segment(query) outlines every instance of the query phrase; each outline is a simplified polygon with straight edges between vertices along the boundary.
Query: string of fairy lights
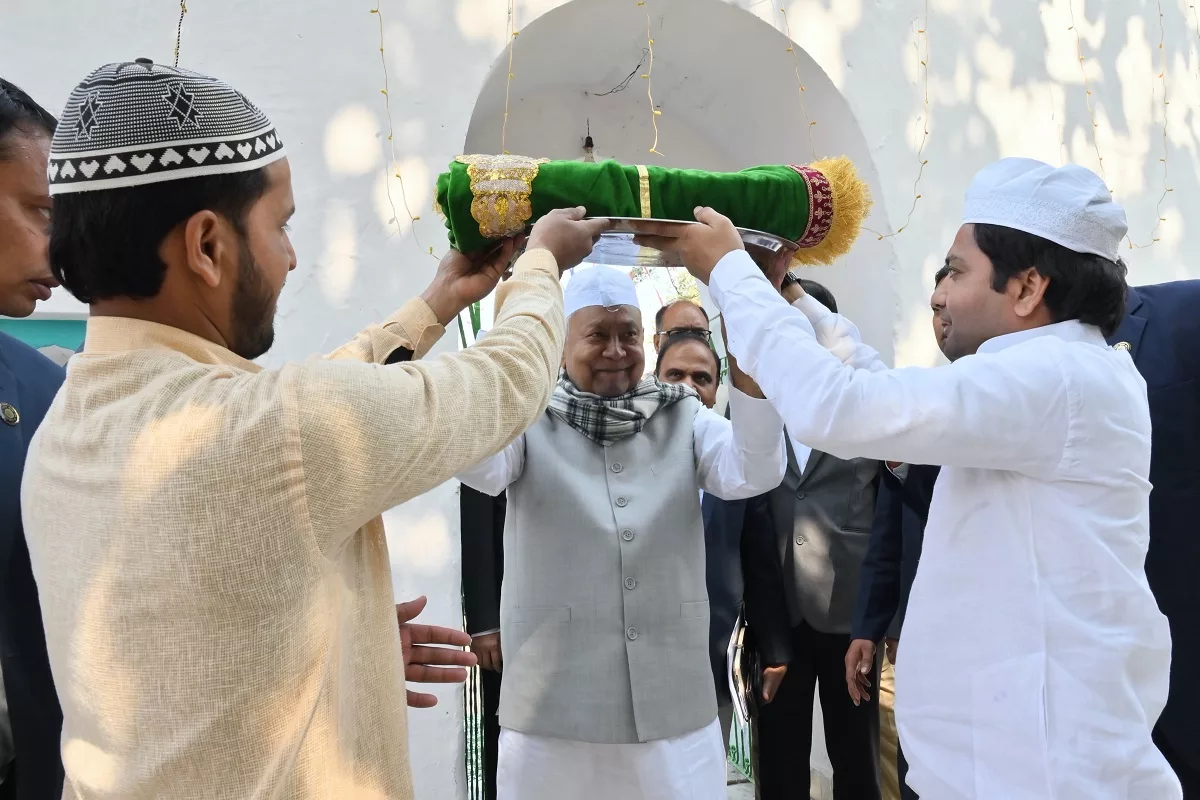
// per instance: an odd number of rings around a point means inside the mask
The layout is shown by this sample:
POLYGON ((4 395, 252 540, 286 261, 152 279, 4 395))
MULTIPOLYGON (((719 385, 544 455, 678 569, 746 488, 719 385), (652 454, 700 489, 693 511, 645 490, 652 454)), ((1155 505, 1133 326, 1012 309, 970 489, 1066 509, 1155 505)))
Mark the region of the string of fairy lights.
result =
POLYGON ((514 77, 513 68, 513 57, 515 41, 519 33, 515 26, 515 0, 508 0, 507 27, 506 32, 507 43, 508 65, 505 90, 505 99, 502 125, 501 130, 501 154, 508 154, 506 133, 510 110, 510 95, 512 82, 514 77))
POLYGON ((788 42, 786 52, 791 55, 797 85, 799 106, 806 123, 810 147, 814 161, 818 158, 815 144, 813 128, 818 124, 809 117, 804 98, 806 87, 801 76, 799 56, 796 51, 795 41, 792 36, 786 7, 780 5, 780 9, 785 35, 788 42))
POLYGON ((385 48, 385 31, 381 2, 369 12, 377 17, 379 32, 379 54, 382 67, 383 87, 380 91, 384 98, 387 127, 387 138, 390 161, 384 164, 383 171, 384 189, 393 215, 388 224, 395 224, 398 235, 402 236, 403 232, 391 188, 391 177, 393 173, 398 182, 402 205, 408 217, 414 243, 422 252, 432 256, 434 252, 432 246, 426 250, 420 241, 415 224, 421 217, 412 213, 408 202, 403 175, 396 157, 394 138, 394 126, 390 102, 389 81, 385 48))
MULTIPOLYGON (((651 112, 651 120, 654 136, 653 142, 649 150, 650 154, 663 155, 658 149, 659 133, 657 119, 662 114, 661 110, 655 105, 652 90, 652 77, 654 61, 654 47, 655 41, 652 37, 651 30, 651 20, 648 10, 645 12, 646 24, 646 32, 648 55, 648 63, 647 72, 641 76, 646 82, 649 105, 651 112)), ((637 4, 640 8, 645 6, 645 0, 638 0, 637 4)))
MULTIPOLYGON (((1163 215, 1162 206, 1168 195, 1174 191, 1169 182, 1169 98, 1167 94, 1167 59, 1164 14, 1160 0, 1156 4, 1160 35, 1158 46, 1160 69, 1156 78, 1161 86, 1163 110, 1162 138, 1163 148, 1159 161, 1162 166, 1163 190, 1156 204, 1156 222, 1150 233, 1150 241, 1144 244, 1136 244, 1128 233, 1124 239, 1130 249, 1150 247, 1161 240, 1159 232, 1166 219, 1163 215)), ((1091 140, 1096 156, 1101 177, 1107 184, 1107 175, 1098 137, 1099 125, 1095 112, 1093 89, 1087 71, 1082 45, 1082 37, 1077 25, 1073 0, 1067 0, 1071 24, 1068 30, 1074 34, 1078 61, 1085 91, 1085 99, 1091 127, 1091 140)), ((1193 3, 1190 7, 1195 15, 1195 7, 1193 3)), ((1197 30, 1200 38, 1200 19, 1197 30)))
POLYGON ((1091 124, 1091 139, 1096 155, 1101 178, 1107 181, 1103 157, 1100 150, 1098 139, 1098 131, 1099 125, 1096 119, 1092 98, 1093 93, 1086 69, 1085 58, 1082 51, 1082 38, 1076 23, 1073 0, 1068 0, 1068 7, 1071 24, 1068 30, 1074 34, 1078 61, 1085 91, 1086 106, 1091 124))
MULTIPOLYGON (((1158 234, 1162 224, 1167 219, 1163 216, 1162 205, 1166 198, 1173 190, 1169 183, 1168 161, 1169 145, 1168 141, 1169 109, 1170 100, 1168 96, 1167 77, 1167 56, 1165 44, 1165 26, 1161 0, 1157 0, 1157 7, 1160 35, 1160 41, 1158 47, 1160 58, 1160 71, 1158 77, 1161 83, 1163 110, 1162 140, 1163 148, 1163 153, 1160 159, 1163 175, 1163 190, 1156 205, 1156 223, 1150 234, 1151 240, 1150 245, 1160 241, 1158 234)), ((1133 246, 1132 240, 1129 245, 1133 246)))
POLYGON ((920 185, 929 162, 925 155, 925 149, 930 136, 930 115, 931 111, 929 81, 929 42, 928 38, 929 8, 928 0, 924 0, 923 18, 916 30, 913 45, 918 71, 922 81, 923 108, 921 117, 922 135, 917 151, 918 170, 913 185, 913 198, 905 222, 893 231, 888 233, 882 233, 865 228, 869 232, 874 234, 879 241, 897 236, 907 229, 911 223, 921 197, 920 185))

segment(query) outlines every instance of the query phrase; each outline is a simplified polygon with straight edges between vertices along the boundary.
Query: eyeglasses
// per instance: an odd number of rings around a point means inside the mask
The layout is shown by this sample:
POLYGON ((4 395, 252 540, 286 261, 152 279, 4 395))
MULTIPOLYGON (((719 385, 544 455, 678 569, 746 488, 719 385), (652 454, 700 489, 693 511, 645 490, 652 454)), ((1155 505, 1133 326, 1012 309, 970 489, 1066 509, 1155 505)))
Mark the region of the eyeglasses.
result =
POLYGON ((707 339, 711 342, 712 338, 712 331, 706 328, 684 327, 656 331, 656 335, 669 338, 678 335, 686 335, 701 336, 707 339))

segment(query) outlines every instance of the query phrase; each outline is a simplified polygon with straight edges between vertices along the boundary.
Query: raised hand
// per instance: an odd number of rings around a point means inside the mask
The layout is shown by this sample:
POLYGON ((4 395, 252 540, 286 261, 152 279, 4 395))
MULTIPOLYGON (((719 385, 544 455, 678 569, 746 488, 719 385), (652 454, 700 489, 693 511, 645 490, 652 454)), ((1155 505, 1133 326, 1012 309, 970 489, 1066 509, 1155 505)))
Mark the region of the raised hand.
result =
POLYGON ((556 209, 541 217, 534 225, 528 239, 527 249, 546 249, 554 256, 561 273, 576 266, 590 255, 600 235, 610 224, 607 219, 585 220, 586 210, 583 206, 570 209, 556 209))
POLYGON ((515 254, 523 244, 525 237, 519 236, 503 240, 490 250, 479 256, 469 257, 452 248, 441 260, 434 278, 430 285, 422 295, 442 325, 449 324, 461 311, 490 294, 507 271, 515 254))
MULTIPOLYGON (((401 638, 406 681, 412 683, 462 683, 467 680, 467 668, 477 665, 476 655, 460 649, 471 645, 471 637, 464 632, 446 627, 411 623, 427 605, 427 598, 423 596, 395 606, 401 638)), ((429 708, 437 704, 437 698, 431 694, 410 691, 406 692, 408 706, 416 708, 429 708)))

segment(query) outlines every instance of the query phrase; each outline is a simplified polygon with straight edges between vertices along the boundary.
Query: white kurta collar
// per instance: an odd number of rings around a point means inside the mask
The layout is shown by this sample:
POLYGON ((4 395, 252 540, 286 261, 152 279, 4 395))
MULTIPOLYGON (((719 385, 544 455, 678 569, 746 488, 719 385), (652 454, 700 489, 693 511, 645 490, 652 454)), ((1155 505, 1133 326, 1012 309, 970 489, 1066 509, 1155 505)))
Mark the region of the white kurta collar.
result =
POLYGON ((1077 320, 1070 320, 998 336, 986 341, 976 351, 981 354, 998 352, 1030 340, 1045 336, 1052 336, 1066 341, 1092 344, 1102 347, 1108 346, 1104 337, 1097 326, 1085 324, 1077 320))

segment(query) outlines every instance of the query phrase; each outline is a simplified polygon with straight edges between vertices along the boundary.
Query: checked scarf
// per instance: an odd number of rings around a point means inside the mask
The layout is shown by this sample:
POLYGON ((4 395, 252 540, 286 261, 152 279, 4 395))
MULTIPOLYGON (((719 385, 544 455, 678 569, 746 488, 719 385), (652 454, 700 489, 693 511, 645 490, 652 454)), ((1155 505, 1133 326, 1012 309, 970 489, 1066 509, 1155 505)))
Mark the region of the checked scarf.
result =
POLYGON ((548 411, 591 440, 603 446, 639 433, 648 419, 659 410, 690 396, 698 397, 692 388, 682 384, 664 384, 652 375, 644 377, 632 391, 617 397, 607 398, 581 391, 563 371, 549 402, 548 411))

